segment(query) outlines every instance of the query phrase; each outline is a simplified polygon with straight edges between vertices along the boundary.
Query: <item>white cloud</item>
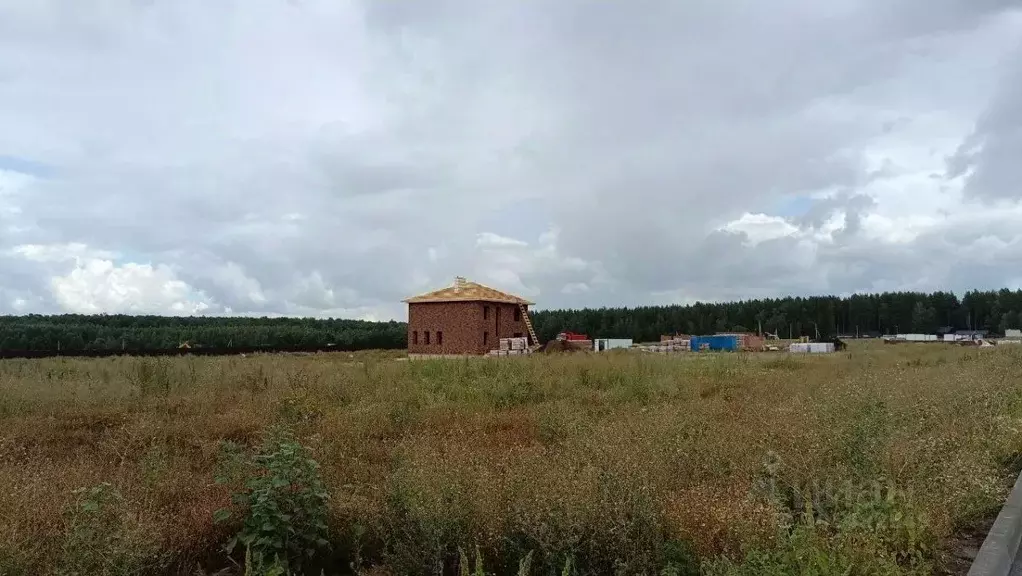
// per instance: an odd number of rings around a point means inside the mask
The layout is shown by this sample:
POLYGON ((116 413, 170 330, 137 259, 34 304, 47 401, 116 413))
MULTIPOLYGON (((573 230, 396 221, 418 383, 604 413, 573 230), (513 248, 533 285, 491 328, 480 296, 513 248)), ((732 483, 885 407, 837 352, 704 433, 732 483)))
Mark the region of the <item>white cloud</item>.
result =
POLYGON ((98 259, 89 259, 65 275, 52 277, 51 282, 54 298, 67 311, 81 313, 98 313, 102 312, 144 314, 198 314, 210 309, 210 303, 187 284, 179 280, 167 266, 129 263, 119 266, 108 260, 98 259))
POLYGON ((476 246, 481 248, 502 247, 509 247, 513 246, 522 247, 527 246, 527 243, 519 240, 502 236, 489 232, 482 232, 477 235, 476 246))
POLYGON ((402 297, 447 284, 460 274, 530 297, 544 307, 613 305, 879 289, 997 287, 1017 281, 1012 266, 1022 261, 1022 166, 1019 162, 1022 13, 1013 0, 871 0, 750 2, 746 0, 593 4, 576 0, 469 4, 427 0, 423 3, 157 0, 86 8, 70 0, 0 1, 0 311, 136 310, 251 314, 299 314, 402 318, 402 297))
POLYGON ((565 294, 579 294, 584 293, 589 291, 589 287, 586 283, 580 282, 576 282, 567 284, 562 288, 561 292, 565 294))
POLYGON ((725 225, 722 230, 741 233, 745 234, 753 245, 768 240, 794 235, 799 232, 799 228, 793 225, 782 217, 765 215, 761 213, 757 214, 745 213, 739 218, 725 225))
POLYGON ((30 244, 18 245, 11 249, 11 253, 18 255, 32 262, 45 263, 51 263, 64 262, 69 260, 80 261, 84 259, 88 260, 99 259, 109 259, 116 258, 117 254, 108 251, 94 250, 81 243, 67 243, 69 244, 51 245, 30 244))
POLYGON ((4 254, 12 262, 30 266, 33 274, 47 281, 39 283, 39 288, 48 288, 48 294, 41 294, 38 289, 32 299, 22 296, 14 297, 9 304, 14 312, 25 312, 38 307, 40 297, 49 295, 62 311, 82 313, 195 314, 219 311, 215 304, 206 296, 178 278, 172 267, 162 264, 128 262, 118 263, 120 255, 102 250, 96 250, 80 243, 50 245, 38 244, 16 245, 4 254))

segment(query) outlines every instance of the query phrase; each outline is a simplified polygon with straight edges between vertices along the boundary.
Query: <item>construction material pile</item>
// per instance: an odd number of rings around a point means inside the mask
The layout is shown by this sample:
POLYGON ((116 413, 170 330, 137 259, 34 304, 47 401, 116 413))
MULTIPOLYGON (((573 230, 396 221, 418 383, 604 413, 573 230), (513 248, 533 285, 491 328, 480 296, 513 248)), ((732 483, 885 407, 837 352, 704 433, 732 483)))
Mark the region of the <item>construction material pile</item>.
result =
POLYGON ((651 352, 666 353, 690 351, 690 337, 686 335, 675 335, 673 336, 661 336, 661 340, 659 344, 644 345, 639 347, 642 350, 651 352))
POLYGON ((809 353, 813 354, 822 353, 831 353, 835 352, 835 344, 832 342, 799 342, 790 344, 789 351, 793 353, 809 353))
POLYGON ((739 333, 718 333, 718 335, 735 335, 738 339, 738 349, 745 351, 761 351, 765 349, 766 341, 764 337, 751 333, 739 333))
POLYGON ((499 348, 495 350, 491 350, 488 354, 494 356, 508 356, 528 354, 532 352, 528 345, 528 337, 517 337, 515 338, 503 338, 499 340, 499 348))

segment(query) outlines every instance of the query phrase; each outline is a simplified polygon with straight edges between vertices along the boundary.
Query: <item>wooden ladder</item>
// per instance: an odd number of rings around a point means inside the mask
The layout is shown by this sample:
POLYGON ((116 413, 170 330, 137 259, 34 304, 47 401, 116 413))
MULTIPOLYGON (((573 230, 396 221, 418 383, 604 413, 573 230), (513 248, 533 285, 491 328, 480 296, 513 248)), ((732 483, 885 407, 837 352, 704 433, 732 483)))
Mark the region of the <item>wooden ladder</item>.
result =
POLYGON ((530 337, 531 337, 532 343, 528 348, 536 348, 540 347, 537 335, 531 322, 525 305, 520 303, 519 307, 530 337))

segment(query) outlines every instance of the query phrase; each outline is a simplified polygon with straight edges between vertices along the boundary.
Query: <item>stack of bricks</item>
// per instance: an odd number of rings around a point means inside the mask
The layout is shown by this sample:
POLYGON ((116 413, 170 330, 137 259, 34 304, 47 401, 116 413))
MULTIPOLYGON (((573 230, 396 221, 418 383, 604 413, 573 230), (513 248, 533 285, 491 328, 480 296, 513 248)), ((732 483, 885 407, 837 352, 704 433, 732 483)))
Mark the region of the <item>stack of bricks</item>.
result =
POLYGON ((766 342, 764 337, 751 333, 717 333, 720 334, 733 334, 739 336, 739 349, 747 351, 760 351, 765 348, 766 342))
POLYGON ((527 338, 523 337, 516 338, 510 338, 510 347, 509 354, 514 355, 519 355, 523 354, 528 353, 527 338))
POLYGON ((744 334, 740 342, 742 350, 751 351, 762 351, 766 345, 766 341, 764 337, 753 334, 744 334))
POLYGON ((644 350, 653 352, 664 353, 685 352, 690 350, 690 339, 686 336, 661 336, 661 343, 640 347, 644 350))
POLYGON ((503 338, 499 339, 499 349, 488 352, 491 355, 499 356, 516 355, 520 355, 532 352, 528 347, 528 341, 526 337, 519 337, 517 338, 503 338))

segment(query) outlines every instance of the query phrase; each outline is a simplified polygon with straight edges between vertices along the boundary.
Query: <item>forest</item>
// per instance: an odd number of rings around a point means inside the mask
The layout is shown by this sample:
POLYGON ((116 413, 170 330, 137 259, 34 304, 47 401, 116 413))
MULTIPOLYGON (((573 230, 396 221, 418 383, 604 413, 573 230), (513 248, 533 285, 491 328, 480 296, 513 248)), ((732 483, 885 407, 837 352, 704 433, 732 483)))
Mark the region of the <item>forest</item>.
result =
POLYGON ((969 291, 960 298, 950 292, 895 292, 838 297, 834 296, 794 297, 686 305, 544 311, 531 314, 538 335, 543 341, 563 330, 585 333, 595 337, 630 337, 638 341, 656 341, 660 335, 673 333, 702 334, 726 331, 760 331, 774 333, 782 338, 803 336, 818 337, 892 334, 897 333, 935 333, 944 328, 987 330, 994 334, 1022 326, 1022 290, 1003 289, 998 291, 969 291))
MULTIPOLYGON (((904 332, 934 333, 947 326, 956 329, 984 329, 994 333, 1022 326, 1022 290, 1003 289, 999 291, 969 291, 960 298, 951 292, 897 292, 868 295, 797 297, 683 305, 567 310, 542 310, 529 313, 541 341, 547 341, 563 330, 586 333, 594 337, 629 337, 639 341, 656 341, 661 334, 678 333, 700 334, 724 331, 760 331, 774 333, 783 338, 800 336, 869 335, 904 332)), ((282 350, 335 348, 339 350, 398 349, 406 347, 406 323, 393 321, 383 322, 336 319, 292 318, 189 317, 67 314, 63 315, 0 316, 0 352, 21 351, 135 351, 175 349, 186 342, 192 347, 282 350)))
POLYGON ((297 318, 187 317, 112 315, 67 315, 52 315, 0 316, 0 352, 11 351, 42 350, 67 352, 81 350, 141 351, 174 349, 186 343, 191 347, 224 349, 309 350, 331 347, 341 350, 384 349, 404 348, 406 344, 406 324, 402 322, 377 322, 357 320, 297 318))

